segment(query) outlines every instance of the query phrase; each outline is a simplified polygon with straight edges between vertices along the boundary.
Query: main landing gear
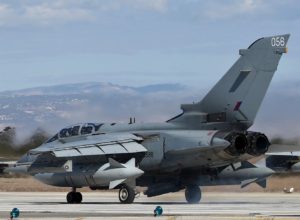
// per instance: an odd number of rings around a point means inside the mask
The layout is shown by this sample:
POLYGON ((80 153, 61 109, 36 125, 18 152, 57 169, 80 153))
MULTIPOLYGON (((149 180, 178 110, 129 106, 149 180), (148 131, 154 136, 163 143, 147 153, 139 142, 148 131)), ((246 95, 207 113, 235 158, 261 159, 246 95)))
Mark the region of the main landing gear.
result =
POLYGON ((187 187, 186 185, 185 193, 185 197, 188 203, 193 204, 198 204, 201 199, 201 191, 198 185, 188 185, 187 187))
POLYGON ((119 190, 119 201, 124 204, 129 204, 133 203, 134 200, 136 195, 135 192, 135 190, 131 187, 125 184, 121 185, 121 186, 119 190))
MULTIPOLYGON (((136 192, 135 192, 134 188, 131 187, 125 184, 124 184, 120 186, 119 193, 119 201, 124 204, 132 204, 136 196, 136 192)), ((68 193, 66 197, 67 203, 72 204, 78 204, 82 202, 82 195, 80 192, 76 192, 76 188, 74 187, 73 187, 71 192, 68 193)))
POLYGON ((76 188, 74 187, 73 187, 71 192, 68 193, 66 197, 68 203, 77 204, 81 203, 82 201, 82 194, 80 192, 76 192, 76 188))

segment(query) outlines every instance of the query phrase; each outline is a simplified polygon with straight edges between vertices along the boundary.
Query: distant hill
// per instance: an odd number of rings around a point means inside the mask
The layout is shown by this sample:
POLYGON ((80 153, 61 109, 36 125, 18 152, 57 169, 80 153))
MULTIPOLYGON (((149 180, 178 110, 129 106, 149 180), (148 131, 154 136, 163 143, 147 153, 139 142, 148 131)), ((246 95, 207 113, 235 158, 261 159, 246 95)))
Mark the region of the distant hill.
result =
POLYGON ((137 87, 123 86, 110 83, 94 82, 88 82, 86 83, 66 84, 50 86, 42 87, 38 87, 18 90, 12 91, 6 91, 0 92, 0 97, 4 98, 5 97, 31 96, 44 95, 61 95, 84 94, 100 94, 104 92, 110 92, 114 93, 114 92, 137 93, 151 93, 171 91, 176 91, 185 89, 186 87, 180 84, 156 84, 137 87))
MULTIPOLYGON (((17 135, 21 134, 22 138, 28 137, 38 128, 42 128, 50 133, 54 133, 61 128, 71 124, 82 122, 128 122, 130 117, 135 117, 137 122, 160 122, 165 121, 181 112, 180 105, 184 103, 190 103, 199 101, 208 90, 207 85, 199 85, 199 88, 193 89, 180 84, 156 84, 139 87, 123 86, 110 83, 92 82, 87 83, 67 84, 53 86, 32 88, 13 91, 6 91, 0 92, 0 130, 8 126, 14 127, 18 130, 17 135)), ((254 124, 250 129, 260 131, 265 133, 269 136, 275 136, 299 139, 300 133, 300 92, 299 88, 300 82, 296 81, 294 82, 282 82, 275 84, 271 84, 270 88, 263 102, 254 124)))
POLYGON ((0 92, 0 129, 7 126, 11 126, 26 130, 33 130, 38 127, 42 127, 52 131, 60 128, 66 125, 80 122, 93 121, 99 122, 103 121, 107 122, 112 121, 127 121, 129 117, 135 117, 139 120, 147 121, 152 120, 165 120, 172 116, 179 111, 180 97, 186 99, 186 87, 179 84, 159 84, 136 87, 122 86, 109 83, 100 83, 92 82, 90 83, 68 84, 53 86, 32 88, 13 91, 8 91, 0 92), (173 110, 169 111, 169 107, 172 107, 172 102, 174 103, 173 110), (163 114, 160 109, 166 109, 163 114), (147 117, 150 113, 152 117, 147 117))

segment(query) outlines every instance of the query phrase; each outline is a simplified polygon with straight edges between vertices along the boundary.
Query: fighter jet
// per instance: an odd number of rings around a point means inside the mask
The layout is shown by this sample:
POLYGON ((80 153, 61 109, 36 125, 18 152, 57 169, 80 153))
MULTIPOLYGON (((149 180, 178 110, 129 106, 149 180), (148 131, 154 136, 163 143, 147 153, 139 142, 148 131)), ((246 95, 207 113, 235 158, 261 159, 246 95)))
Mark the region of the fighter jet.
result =
POLYGON ((67 203, 80 203, 82 199, 82 194, 76 190, 82 187, 89 187, 94 190, 101 189, 119 189, 119 199, 121 203, 132 203, 136 195, 136 186, 146 187, 144 194, 150 197, 185 189, 185 196, 188 203, 198 203, 201 198, 200 186, 217 185, 239 184, 243 187, 254 182, 265 187, 265 178, 272 174, 272 170, 266 167, 259 167, 246 161, 251 158, 259 156, 266 152, 270 144, 268 138, 263 133, 248 130, 254 122, 257 113, 283 53, 287 52, 286 44, 289 38, 289 34, 261 38, 252 43, 248 48, 239 50, 239 58, 220 80, 201 101, 193 104, 181 104, 182 113, 165 122, 159 123, 132 123, 126 124, 110 123, 83 123, 64 128, 36 149, 31 150, 18 161, 14 167, 9 168, 5 171, 27 173, 46 184, 63 187, 68 187, 72 189, 67 195, 67 203))

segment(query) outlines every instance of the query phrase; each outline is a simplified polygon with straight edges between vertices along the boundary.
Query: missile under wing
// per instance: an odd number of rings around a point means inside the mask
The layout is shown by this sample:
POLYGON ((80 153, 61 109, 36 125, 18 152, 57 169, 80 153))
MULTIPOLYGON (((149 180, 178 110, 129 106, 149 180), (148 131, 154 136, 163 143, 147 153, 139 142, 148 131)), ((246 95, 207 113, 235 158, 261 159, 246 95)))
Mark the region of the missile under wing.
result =
POLYGON ((268 138, 263 133, 247 130, 254 123, 255 117, 277 67, 282 54, 287 52, 286 45, 290 35, 286 34, 258 39, 247 48, 239 51, 239 58, 222 78, 200 102, 193 104, 185 104, 181 106, 182 113, 164 123, 137 123, 121 124, 85 123, 71 126, 64 128, 38 148, 31 150, 18 161, 14 167, 10 167, 8 171, 28 173, 44 183, 57 186, 73 188, 67 196, 68 203, 80 203, 82 199, 81 193, 75 190, 82 187, 89 187, 93 190, 119 188, 119 200, 123 203, 131 203, 135 199, 135 186, 148 187, 144 193, 149 197, 185 189, 186 200, 190 203, 200 202, 201 192, 199 186, 239 184, 243 187, 253 182, 257 183, 261 186, 265 186, 265 178, 272 174, 272 170, 266 167, 259 167, 246 161, 251 158, 259 156, 267 152, 270 144, 268 138))

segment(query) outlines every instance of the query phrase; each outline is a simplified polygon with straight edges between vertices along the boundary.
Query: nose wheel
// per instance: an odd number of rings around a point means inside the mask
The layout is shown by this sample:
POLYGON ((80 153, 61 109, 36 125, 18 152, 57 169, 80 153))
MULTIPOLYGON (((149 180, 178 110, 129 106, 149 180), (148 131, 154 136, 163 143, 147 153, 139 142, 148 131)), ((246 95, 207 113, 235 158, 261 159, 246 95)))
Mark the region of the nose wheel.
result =
POLYGON ((66 199, 69 204, 78 204, 82 202, 82 194, 80 192, 76 192, 76 189, 72 189, 72 191, 67 194, 66 199))
POLYGON ((133 203, 133 202, 135 198, 135 190, 131 187, 125 184, 126 185, 122 185, 119 191, 119 198, 120 202, 124 204, 128 204, 133 203))

